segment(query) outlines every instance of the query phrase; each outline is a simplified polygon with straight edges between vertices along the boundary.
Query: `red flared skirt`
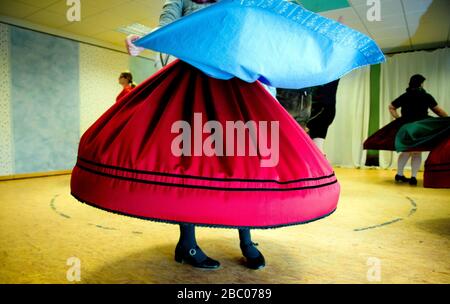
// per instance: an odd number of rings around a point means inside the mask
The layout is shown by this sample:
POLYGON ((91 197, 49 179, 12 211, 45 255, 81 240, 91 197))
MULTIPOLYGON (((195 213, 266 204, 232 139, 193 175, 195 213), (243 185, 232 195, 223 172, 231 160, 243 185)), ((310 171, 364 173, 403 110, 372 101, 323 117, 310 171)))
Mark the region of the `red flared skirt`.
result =
POLYGON ((424 187, 429 188, 450 188, 450 138, 448 137, 432 150, 425 163, 424 182, 424 187))
POLYGON ((369 150, 379 150, 396 151, 395 146, 395 138, 400 128, 407 123, 405 120, 400 119, 396 119, 379 130, 366 139, 363 145, 364 149, 369 150))
MULTIPOLYGON (((71 178, 71 194, 82 202, 116 213, 168 223, 189 223, 212 227, 226 227, 272 228, 309 222, 329 215, 336 209, 340 188, 332 167, 297 123, 260 83, 248 83, 236 78, 227 81, 211 78, 184 62, 175 61, 148 79, 115 104, 94 123, 83 135, 79 143, 78 159, 71 178), (173 131, 173 124, 182 121, 189 124, 194 141, 206 143, 209 136, 208 131, 200 134, 203 126, 198 121, 199 116, 204 125, 211 120, 224 127, 231 122, 255 122, 258 136, 252 141, 245 137, 249 144, 243 157, 232 153, 221 155, 202 152, 197 154, 177 156, 173 149, 174 142, 181 134, 173 131), (269 156, 255 144, 257 154, 249 153, 250 142, 266 141, 274 147, 277 133, 279 140, 278 161, 269 166, 260 162, 269 156), (279 130, 264 126, 265 121, 269 127, 274 122, 279 122, 279 130)), ((242 143, 236 134, 234 141, 235 148, 242 143)), ((212 147, 217 148, 219 144, 217 140, 212 147)))

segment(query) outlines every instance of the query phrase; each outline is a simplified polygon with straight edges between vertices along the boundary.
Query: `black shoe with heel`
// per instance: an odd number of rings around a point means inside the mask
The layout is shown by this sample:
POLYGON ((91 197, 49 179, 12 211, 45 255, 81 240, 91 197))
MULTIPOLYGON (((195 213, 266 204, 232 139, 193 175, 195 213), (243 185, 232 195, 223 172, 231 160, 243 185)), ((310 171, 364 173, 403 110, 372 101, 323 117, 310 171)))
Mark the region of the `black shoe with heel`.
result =
POLYGON ((402 175, 398 175, 398 173, 395 177, 395 181, 398 182, 409 182, 410 180, 404 176, 402 175))
POLYGON ((181 247, 177 245, 175 252, 175 261, 179 263, 185 263, 197 268, 208 269, 218 269, 220 266, 220 262, 217 261, 210 258, 203 253, 198 245, 196 245, 187 251, 181 247))
POLYGON ((409 179, 409 184, 413 186, 417 186, 418 183, 416 177, 411 177, 410 181, 409 179))
POLYGON ((249 257, 245 255, 245 253, 248 249, 248 247, 254 246, 258 246, 258 244, 252 242, 248 244, 240 244, 240 247, 244 256, 246 259, 246 266, 251 269, 256 270, 260 269, 265 267, 265 259, 261 252, 255 248, 258 251, 259 255, 255 257, 249 257))

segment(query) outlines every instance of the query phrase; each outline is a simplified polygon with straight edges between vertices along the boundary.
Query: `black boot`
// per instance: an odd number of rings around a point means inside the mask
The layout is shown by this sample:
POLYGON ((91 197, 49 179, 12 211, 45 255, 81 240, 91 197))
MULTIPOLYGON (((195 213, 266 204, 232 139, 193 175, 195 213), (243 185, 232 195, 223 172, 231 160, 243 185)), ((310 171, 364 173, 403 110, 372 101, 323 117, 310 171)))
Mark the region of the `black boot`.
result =
POLYGON ((261 252, 254 247, 259 245, 256 243, 251 243, 249 244, 241 244, 240 246, 243 253, 246 258, 246 266, 251 269, 256 270, 260 269, 265 267, 265 259, 261 252), (253 249, 258 251, 258 255, 250 257, 246 255, 246 252, 253 249))
POLYGON ((265 267, 265 259, 262 253, 254 246, 258 246, 258 244, 251 241, 250 230, 248 229, 239 229, 240 243, 240 247, 243 254, 246 259, 246 266, 251 269, 257 270, 265 267))
POLYGON ((395 177, 395 181, 398 182, 409 182, 409 179, 402 175, 398 175, 398 173, 395 177))
POLYGON ((192 265, 193 267, 205 269, 218 269, 220 266, 220 262, 212 259, 205 255, 198 245, 195 246, 189 249, 189 251, 178 245, 177 246, 175 252, 175 260, 179 263, 186 263, 192 265))
POLYGON ((175 261, 182 263, 186 263, 191 265, 197 268, 208 269, 217 269, 221 266, 219 262, 208 257, 201 249, 197 244, 195 238, 195 226, 192 224, 180 224, 180 239, 176 247, 175 252, 175 261))

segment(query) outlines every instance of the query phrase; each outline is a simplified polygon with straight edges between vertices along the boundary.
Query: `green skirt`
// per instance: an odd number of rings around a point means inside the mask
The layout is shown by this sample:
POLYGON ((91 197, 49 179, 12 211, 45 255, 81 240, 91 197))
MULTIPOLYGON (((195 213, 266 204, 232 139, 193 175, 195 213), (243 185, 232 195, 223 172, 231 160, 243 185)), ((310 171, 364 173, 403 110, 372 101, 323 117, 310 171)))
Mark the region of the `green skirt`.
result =
POLYGON ((423 149, 426 147, 433 147, 437 145, 445 139, 447 139, 450 135, 450 117, 446 117, 442 118, 428 118, 403 125, 398 131, 395 138, 395 149, 400 152, 411 151, 423 151, 429 149, 423 149))

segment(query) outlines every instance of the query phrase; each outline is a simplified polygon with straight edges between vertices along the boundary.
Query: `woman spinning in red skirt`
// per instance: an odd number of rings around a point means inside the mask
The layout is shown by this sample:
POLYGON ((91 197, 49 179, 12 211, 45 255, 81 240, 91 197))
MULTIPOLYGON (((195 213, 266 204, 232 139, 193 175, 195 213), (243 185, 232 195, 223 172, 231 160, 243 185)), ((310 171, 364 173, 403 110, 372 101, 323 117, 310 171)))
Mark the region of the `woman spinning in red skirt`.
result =
POLYGON ((308 11, 298 5, 280 0, 223 0, 162 27, 139 40, 128 39, 130 53, 134 55, 144 47, 179 58, 150 77, 103 114, 83 135, 80 141, 77 163, 72 173, 71 194, 80 201, 105 210, 139 218, 180 225, 180 238, 175 250, 175 260, 201 268, 217 269, 221 264, 205 254, 195 240, 195 226, 239 229, 240 247, 250 269, 264 268, 265 260, 250 238, 250 229, 267 229, 307 223, 331 215, 336 209, 340 188, 332 167, 305 132, 260 82, 274 87, 297 88, 308 87, 327 83, 358 67, 383 61, 384 55, 371 39, 334 21, 308 11))

